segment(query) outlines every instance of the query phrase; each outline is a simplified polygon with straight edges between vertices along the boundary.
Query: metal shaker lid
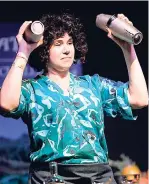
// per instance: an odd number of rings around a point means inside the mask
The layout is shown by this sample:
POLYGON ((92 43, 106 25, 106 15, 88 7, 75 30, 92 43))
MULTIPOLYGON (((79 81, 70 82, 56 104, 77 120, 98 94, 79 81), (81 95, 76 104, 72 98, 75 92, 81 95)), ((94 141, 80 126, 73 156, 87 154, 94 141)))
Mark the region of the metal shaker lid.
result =
POLYGON ((39 35, 43 33, 44 31, 44 25, 39 21, 34 21, 33 23, 32 21, 31 27, 31 31, 35 34, 39 35))

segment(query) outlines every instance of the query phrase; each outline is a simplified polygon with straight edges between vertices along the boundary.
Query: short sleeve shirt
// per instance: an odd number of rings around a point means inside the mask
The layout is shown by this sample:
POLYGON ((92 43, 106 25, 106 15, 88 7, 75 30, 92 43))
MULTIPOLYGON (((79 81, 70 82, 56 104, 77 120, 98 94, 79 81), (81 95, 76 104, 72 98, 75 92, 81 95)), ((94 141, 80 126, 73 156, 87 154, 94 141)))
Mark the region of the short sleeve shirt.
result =
POLYGON ((29 134, 31 147, 30 154, 30 160, 34 162, 46 162, 56 160, 62 163, 70 164, 85 163, 103 163, 108 162, 108 151, 104 131, 104 114, 113 117, 120 116, 125 119, 134 120, 137 118, 133 117, 132 110, 129 103, 127 92, 129 83, 117 82, 101 77, 97 74, 92 76, 86 75, 78 77, 70 73, 70 79, 69 94, 65 94, 63 90, 59 86, 44 75, 39 75, 35 78, 22 81, 20 100, 18 108, 10 112, 5 112, 1 111, 1 115, 18 119, 20 116, 27 125, 29 134))

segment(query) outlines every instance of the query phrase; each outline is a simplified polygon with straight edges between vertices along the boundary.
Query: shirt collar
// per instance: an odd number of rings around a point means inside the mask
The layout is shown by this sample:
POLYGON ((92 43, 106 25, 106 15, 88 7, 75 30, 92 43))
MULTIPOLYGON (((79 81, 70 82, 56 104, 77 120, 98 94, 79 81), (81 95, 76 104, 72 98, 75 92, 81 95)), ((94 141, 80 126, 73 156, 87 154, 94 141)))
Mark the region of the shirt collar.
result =
MULTIPOLYGON (((38 75, 39 79, 40 79, 44 81, 49 85, 50 83, 50 85, 53 84, 53 81, 51 80, 50 79, 47 75, 43 74, 40 74, 38 75)), ((78 76, 75 75, 70 72, 70 82, 69 87, 72 88, 73 88, 74 85, 78 76)))

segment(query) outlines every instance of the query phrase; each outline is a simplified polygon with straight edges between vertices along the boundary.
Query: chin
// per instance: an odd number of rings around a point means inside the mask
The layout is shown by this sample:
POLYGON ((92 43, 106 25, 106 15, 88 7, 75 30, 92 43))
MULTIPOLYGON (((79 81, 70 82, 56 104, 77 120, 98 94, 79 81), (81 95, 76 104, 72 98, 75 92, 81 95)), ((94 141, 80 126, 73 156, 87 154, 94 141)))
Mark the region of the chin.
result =
POLYGON ((55 69, 59 72, 66 72, 70 70, 70 67, 63 67, 65 66, 57 68, 55 69))
POLYGON ((72 64, 73 63, 69 64, 71 63, 67 64, 63 64, 62 66, 59 67, 63 70, 64 69, 65 70, 69 70, 71 68, 72 64))
POLYGON ((55 66, 53 67, 56 71, 61 72, 65 72, 69 71, 73 63, 72 62, 70 63, 64 63, 60 65, 55 66))

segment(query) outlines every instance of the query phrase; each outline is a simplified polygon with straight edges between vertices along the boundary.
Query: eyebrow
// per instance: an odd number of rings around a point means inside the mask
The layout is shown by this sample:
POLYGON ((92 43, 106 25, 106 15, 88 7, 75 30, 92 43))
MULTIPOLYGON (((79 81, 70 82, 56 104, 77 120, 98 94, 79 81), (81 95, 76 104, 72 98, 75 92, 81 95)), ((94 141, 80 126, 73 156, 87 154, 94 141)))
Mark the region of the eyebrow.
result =
MULTIPOLYGON (((54 40, 54 42, 59 41, 63 41, 62 38, 57 38, 59 39, 54 40)), ((70 38, 66 41, 68 42, 69 41, 74 41, 72 40, 74 39, 70 38)))

